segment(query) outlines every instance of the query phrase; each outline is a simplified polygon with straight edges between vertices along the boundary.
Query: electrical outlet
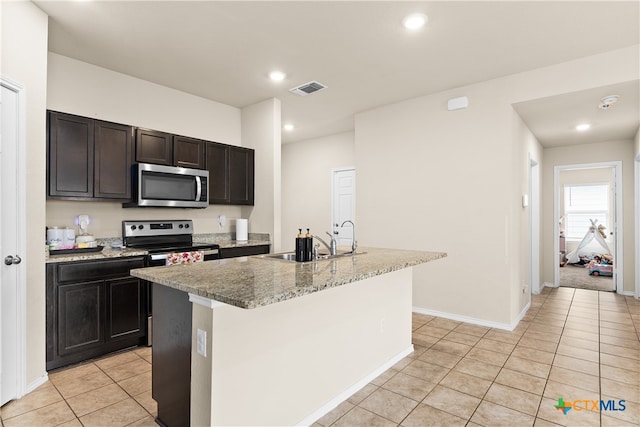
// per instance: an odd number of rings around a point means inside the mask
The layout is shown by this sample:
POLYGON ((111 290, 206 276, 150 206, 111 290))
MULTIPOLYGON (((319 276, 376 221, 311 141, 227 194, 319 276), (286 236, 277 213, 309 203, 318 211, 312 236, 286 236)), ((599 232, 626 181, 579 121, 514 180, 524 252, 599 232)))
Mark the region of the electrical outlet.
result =
POLYGON ((206 358, 206 351, 207 335, 206 331, 199 329, 197 329, 197 353, 206 358))

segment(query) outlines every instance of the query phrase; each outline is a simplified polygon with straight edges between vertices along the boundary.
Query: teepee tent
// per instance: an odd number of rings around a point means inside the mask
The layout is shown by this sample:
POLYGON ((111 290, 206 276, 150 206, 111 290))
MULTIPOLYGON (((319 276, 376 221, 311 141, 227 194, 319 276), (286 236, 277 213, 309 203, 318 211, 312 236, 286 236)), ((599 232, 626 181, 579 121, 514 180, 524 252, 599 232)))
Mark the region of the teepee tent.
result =
POLYGON ((598 220, 590 220, 591 224, 592 224, 581 242, 576 249, 567 255, 568 260, 567 263, 571 264, 580 262, 580 256, 589 256, 593 254, 606 254, 610 256, 611 252, 600 231, 596 225, 598 220))

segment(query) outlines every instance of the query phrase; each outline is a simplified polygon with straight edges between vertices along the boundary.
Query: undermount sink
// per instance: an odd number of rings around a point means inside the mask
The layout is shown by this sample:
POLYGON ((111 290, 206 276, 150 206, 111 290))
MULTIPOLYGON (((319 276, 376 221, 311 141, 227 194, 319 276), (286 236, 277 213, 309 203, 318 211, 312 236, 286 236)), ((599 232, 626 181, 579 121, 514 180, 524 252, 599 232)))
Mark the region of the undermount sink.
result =
MULTIPOLYGON (((286 252, 284 253, 279 253, 262 255, 259 257, 279 260, 291 261, 295 262, 296 260, 295 252, 286 252)), ((360 255, 366 252, 357 252, 354 254, 350 251, 346 252, 342 252, 335 255, 331 255, 326 253, 320 253, 317 260, 313 260, 315 261, 328 260, 342 257, 360 255)))

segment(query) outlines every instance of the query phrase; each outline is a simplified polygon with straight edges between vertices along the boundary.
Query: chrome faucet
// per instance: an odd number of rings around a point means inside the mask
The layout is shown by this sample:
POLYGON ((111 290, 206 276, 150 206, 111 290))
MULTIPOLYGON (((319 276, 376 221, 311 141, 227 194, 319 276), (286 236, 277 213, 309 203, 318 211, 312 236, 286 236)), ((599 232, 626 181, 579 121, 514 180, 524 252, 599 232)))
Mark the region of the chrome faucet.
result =
POLYGON ((330 245, 328 244, 321 238, 319 236, 313 235, 313 238, 318 240, 326 246, 332 256, 337 254, 337 244, 336 240, 334 236, 327 232, 325 233, 331 237, 331 241, 330 245))
POLYGON ((356 253, 357 245, 355 230, 355 225, 352 220, 347 220, 342 223, 341 227, 345 227, 343 226, 347 223, 349 223, 351 224, 353 228, 352 241, 352 253, 354 254, 356 253))

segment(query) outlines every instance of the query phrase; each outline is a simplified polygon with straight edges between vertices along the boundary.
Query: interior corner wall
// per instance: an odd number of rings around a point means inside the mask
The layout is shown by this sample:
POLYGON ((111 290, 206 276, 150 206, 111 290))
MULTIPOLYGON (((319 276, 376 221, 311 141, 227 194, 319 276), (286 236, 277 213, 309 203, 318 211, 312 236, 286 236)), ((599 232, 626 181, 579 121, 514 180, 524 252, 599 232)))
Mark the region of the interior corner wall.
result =
MULTIPOLYGON (((182 92, 54 53, 48 53, 47 109, 172 133, 237 146, 241 145, 241 113, 240 109, 182 92)), ((46 205, 46 226, 73 227, 75 215, 86 214, 91 216, 90 232, 97 237, 121 237, 121 221, 147 219, 151 220, 182 219, 186 217, 193 219, 195 233, 231 232, 235 219, 241 217, 240 206, 212 205, 204 209, 148 208, 123 208, 120 202, 98 202, 47 200, 46 205), (219 227, 217 219, 220 214, 229 219, 223 227, 219 227)), ((46 138, 43 136, 39 143, 44 156, 46 138)))
POLYGON ((635 280, 635 265, 638 259, 635 255, 634 242, 632 236, 636 236, 634 216, 634 143, 631 139, 620 141, 609 141, 585 145, 548 148, 544 149, 543 186, 542 192, 544 196, 543 205, 544 205, 542 234, 544 250, 543 267, 543 281, 549 283, 554 283, 554 268, 558 258, 554 251, 554 166, 615 161, 622 161, 623 234, 624 268, 623 274, 624 280, 623 288, 625 292, 633 293, 635 280))
MULTIPOLYGON (((512 139, 514 143, 513 152, 514 177, 513 181, 513 200, 511 205, 516 224, 512 237, 512 246, 518 252, 513 254, 517 259, 517 264, 512 265, 512 276, 510 280, 511 290, 511 315, 512 321, 521 315, 531 300, 531 290, 533 285, 537 287, 541 284, 531 284, 532 238, 531 231, 532 209, 536 209, 540 219, 540 200, 535 201, 530 193, 532 186, 531 179, 531 160, 539 165, 543 162, 542 155, 542 146, 514 109, 512 115, 512 120, 514 132, 512 139), (528 206, 523 206, 522 199, 525 194, 529 200, 528 206), (537 202, 537 206, 533 203, 537 202)), ((541 188, 541 181, 540 174, 538 174, 537 188, 541 188)), ((541 268, 537 275, 541 278, 541 268)), ((537 228, 541 230, 541 222, 537 228)), ((537 259, 541 259, 540 253, 537 259)))
POLYGON ((418 308, 493 324, 506 326, 511 323, 511 264, 519 265, 510 246, 512 229, 518 225, 512 216, 512 150, 512 108, 507 100, 512 88, 507 80, 494 80, 432 95, 420 97, 357 114, 355 121, 355 149, 358 171, 357 208, 359 245, 441 251, 448 252, 448 258, 414 268, 413 305, 418 308), (464 95, 469 98, 469 107, 463 110, 447 111, 447 100, 464 95))
POLYGON ((26 170, 26 222, 29 226, 26 231, 26 252, 23 257, 26 275, 26 296, 28 303, 26 307, 26 384, 28 389, 46 374, 45 367, 45 279, 43 241, 43 232, 45 225, 45 146, 45 121, 47 76, 48 16, 30 2, 1 2, 1 75, 15 82, 25 88, 25 112, 26 170))
POLYGON ((281 185, 281 103, 276 97, 246 107, 241 110, 242 124, 242 145, 255 150, 255 206, 242 208, 242 216, 249 219, 249 232, 269 233, 271 237, 272 252, 280 251, 281 241, 282 206, 281 185))
MULTIPOLYGON (((295 250, 295 238, 299 228, 310 228, 311 232, 320 236, 324 236, 326 231, 331 231, 332 181, 332 171, 339 168, 354 167, 355 162, 354 132, 348 132, 282 145, 282 225, 283 235, 282 250, 295 250)), ((355 222, 359 225, 356 212, 355 222)), ((356 169, 356 183, 358 178, 358 173, 356 169)))

